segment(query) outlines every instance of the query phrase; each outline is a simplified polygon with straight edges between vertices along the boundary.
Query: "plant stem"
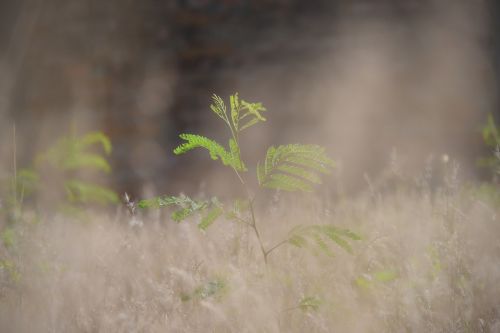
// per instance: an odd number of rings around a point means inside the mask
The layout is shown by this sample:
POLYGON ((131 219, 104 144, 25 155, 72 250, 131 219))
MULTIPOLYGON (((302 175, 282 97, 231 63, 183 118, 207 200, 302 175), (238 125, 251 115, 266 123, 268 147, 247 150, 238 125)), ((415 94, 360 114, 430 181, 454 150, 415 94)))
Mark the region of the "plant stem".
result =
MULTIPOLYGON (((244 180, 238 171, 234 167, 233 169, 238 177, 246 193, 248 202, 249 204, 251 215, 251 222, 249 223, 245 221, 244 222, 252 228, 257 239, 266 265, 267 267, 267 261, 268 251, 265 250, 256 222, 255 211, 254 212, 253 200, 251 196, 248 188, 244 180)), ((243 220, 238 219, 238 220, 243 221, 243 220)))
POLYGON ((290 240, 288 239, 286 239, 278 243, 272 247, 268 250, 266 252, 266 257, 273 251, 281 246, 285 244, 290 240))
POLYGON ((261 251, 263 255, 266 266, 267 266, 268 261, 267 260, 267 253, 263 245, 262 238, 261 240, 260 234, 257 227, 254 210, 253 205, 253 201, 249 198, 248 197, 250 208, 252 220, 252 227, 257 238, 260 246, 261 251))
MULTIPOLYGON (((252 219, 251 223, 246 223, 253 229, 259 244, 266 266, 267 266, 267 257, 268 253, 265 249, 256 223, 255 213, 253 205, 253 200, 250 194, 250 192, 244 180, 236 168, 233 168, 243 187, 246 193, 250 209, 251 215, 251 219, 252 219)), ((226 118, 226 122, 230 129, 232 136, 237 148, 239 157, 241 162, 241 151, 240 151, 238 130, 235 126, 234 130, 229 120, 226 112, 225 114, 226 118)))

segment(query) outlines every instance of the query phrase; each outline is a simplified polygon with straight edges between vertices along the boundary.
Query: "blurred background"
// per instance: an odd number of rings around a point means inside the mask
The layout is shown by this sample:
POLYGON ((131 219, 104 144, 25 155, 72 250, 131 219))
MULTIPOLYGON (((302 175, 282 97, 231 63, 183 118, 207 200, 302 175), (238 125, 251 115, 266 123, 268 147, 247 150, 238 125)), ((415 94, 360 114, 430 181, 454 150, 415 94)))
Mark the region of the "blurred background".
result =
POLYGON ((179 142, 178 132, 193 132, 226 141, 226 133, 208 108, 213 92, 225 97, 237 90, 246 101, 261 102, 268 108, 268 123, 249 132, 243 139, 245 157, 253 162, 263 155, 268 145, 293 142, 323 144, 338 164, 345 191, 354 191, 364 185, 364 173, 375 177, 396 155, 409 173, 422 171, 429 158, 439 159, 446 155, 459 161, 463 177, 482 177, 475 160, 486 152, 479 132, 489 111, 500 119, 497 97, 500 68, 500 6, 496 1, 428 0, 336 0, 1 0, 0 7, 0 152, 2 173, 11 170, 12 128, 16 125, 18 166, 29 165, 37 152, 43 150, 59 137, 73 132, 102 131, 111 138, 114 148, 111 157, 113 171, 108 180, 115 190, 140 195, 145 192, 162 193, 196 190, 207 175, 214 183, 224 181, 219 165, 211 162, 205 152, 176 158, 171 151, 179 142))

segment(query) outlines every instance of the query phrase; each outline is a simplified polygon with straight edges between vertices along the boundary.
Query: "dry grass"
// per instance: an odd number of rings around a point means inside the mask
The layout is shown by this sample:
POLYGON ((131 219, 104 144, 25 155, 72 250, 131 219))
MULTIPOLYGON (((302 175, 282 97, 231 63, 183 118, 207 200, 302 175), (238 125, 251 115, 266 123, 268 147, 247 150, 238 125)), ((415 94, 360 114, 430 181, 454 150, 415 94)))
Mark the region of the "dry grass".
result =
POLYGON ((1 277, 0 332, 339 332, 500 332, 500 248, 497 241, 500 230, 499 211, 479 200, 463 187, 448 183, 431 191, 425 186, 409 186, 403 182, 392 183, 384 181, 363 195, 347 200, 293 196, 260 212, 258 222, 263 230, 266 246, 282 239, 284 230, 298 223, 333 223, 359 232, 364 239, 356 243, 352 256, 336 246, 334 257, 286 246, 273 252, 267 269, 251 233, 247 234, 244 227, 225 221, 218 222, 203 235, 193 223, 178 224, 144 216, 144 227, 132 228, 120 217, 95 216, 85 223, 59 218, 36 224, 23 223, 16 226, 17 241, 13 247, 1 251, 15 267, 7 267, 4 260, 1 277), (301 309, 298 302, 306 296, 314 296, 320 303, 318 308, 301 309))

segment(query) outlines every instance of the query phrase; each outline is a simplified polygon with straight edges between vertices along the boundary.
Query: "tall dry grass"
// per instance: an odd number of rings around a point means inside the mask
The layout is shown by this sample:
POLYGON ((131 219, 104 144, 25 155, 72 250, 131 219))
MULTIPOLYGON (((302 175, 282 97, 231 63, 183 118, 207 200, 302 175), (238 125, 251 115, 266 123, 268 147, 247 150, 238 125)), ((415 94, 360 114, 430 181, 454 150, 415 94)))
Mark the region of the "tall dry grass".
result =
POLYGON ((260 209, 258 220, 266 246, 283 239, 285 230, 296 224, 329 223, 349 228, 361 234, 363 239, 355 244, 353 255, 333 246, 334 257, 288 246, 274 251, 266 268, 252 233, 228 221, 219 221, 204 234, 197 229, 195 223, 178 224, 153 212, 140 217, 145 225, 131 228, 125 214, 108 215, 96 214, 83 223, 56 216, 37 223, 26 222, 15 227, 17 240, 15 246, 0 251, 13 265, 0 269, 0 331, 5 332, 500 332, 500 233, 499 206, 485 196, 479 196, 478 187, 459 183, 452 167, 438 179, 429 182, 431 170, 416 180, 405 178, 393 170, 379 181, 370 181, 367 191, 352 198, 325 196, 298 196, 280 195, 282 200, 260 209), (315 306, 299 306, 304 297, 314 297, 315 306))

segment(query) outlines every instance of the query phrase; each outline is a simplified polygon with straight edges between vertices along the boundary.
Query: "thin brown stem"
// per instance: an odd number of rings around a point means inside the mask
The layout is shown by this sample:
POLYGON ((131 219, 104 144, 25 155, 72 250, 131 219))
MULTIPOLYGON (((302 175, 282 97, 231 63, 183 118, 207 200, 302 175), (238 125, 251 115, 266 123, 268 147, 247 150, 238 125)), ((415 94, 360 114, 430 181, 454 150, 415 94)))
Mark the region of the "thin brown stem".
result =
POLYGON ((266 251, 266 257, 273 251, 280 247, 281 246, 285 244, 290 240, 288 239, 286 239, 278 243, 272 247, 270 249, 266 251))
POLYGON ((243 187, 246 193, 248 202, 249 204, 251 215, 251 222, 248 222, 241 219, 238 220, 241 222, 245 221, 244 222, 252 228, 257 239, 259 243, 260 248, 266 264, 267 266, 267 254, 263 244, 261 236, 257 226, 256 221, 255 213, 253 205, 253 200, 251 196, 248 188, 244 180, 237 170, 233 168, 243 187))

